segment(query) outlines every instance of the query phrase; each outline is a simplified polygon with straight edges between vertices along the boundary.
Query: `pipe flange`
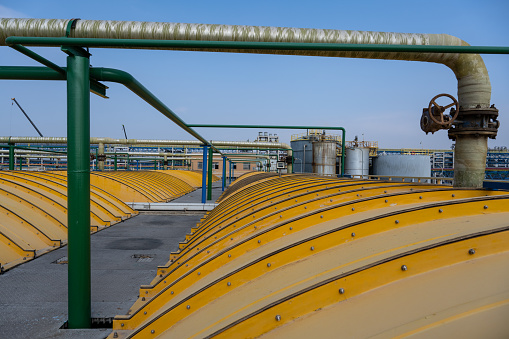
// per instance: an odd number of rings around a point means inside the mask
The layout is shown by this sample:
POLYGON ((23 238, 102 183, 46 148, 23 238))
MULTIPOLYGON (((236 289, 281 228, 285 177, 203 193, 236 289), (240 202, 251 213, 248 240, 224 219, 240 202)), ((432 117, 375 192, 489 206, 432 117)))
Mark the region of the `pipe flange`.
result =
POLYGON ((448 132, 449 139, 456 140, 456 136, 463 136, 467 135, 476 136, 485 136, 495 140, 500 124, 501 123, 497 120, 499 111, 498 111, 493 104, 490 108, 482 108, 479 106, 475 108, 464 109, 460 107, 459 115, 452 128, 448 132))

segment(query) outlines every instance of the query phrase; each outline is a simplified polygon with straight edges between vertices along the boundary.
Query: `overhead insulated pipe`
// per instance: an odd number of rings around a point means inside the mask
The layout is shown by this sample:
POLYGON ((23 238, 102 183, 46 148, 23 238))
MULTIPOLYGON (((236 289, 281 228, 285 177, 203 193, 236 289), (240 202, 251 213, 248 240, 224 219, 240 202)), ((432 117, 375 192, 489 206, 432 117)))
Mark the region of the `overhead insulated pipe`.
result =
MULTIPOLYGON (((90 144, 98 144, 100 143, 114 145, 131 145, 162 146, 183 146, 198 147, 203 144, 197 140, 184 140, 144 139, 120 139, 97 137, 90 137, 90 144)), ((254 142, 238 141, 211 141, 212 144, 217 147, 233 147, 260 149, 291 149, 289 145, 285 143, 254 142)), ((62 144, 67 144, 67 137, 0 137, 0 143, 39 143, 62 144)))
MULTIPOLYGON (((370 44, 387 45, 410 45, 469 46, 464 40, 445 34, 394 33, 345 30, 309 29, 257 26, 245 26, 119 21, 91 20, 78 20, 73 29, 68 29, 70 20, 56 19, 14 19, 2 18, 0 22, 0 45, 5 45, 5 39, 10 36, 45 37, 59 37, 66 36, 74 38, 181 40, 302 43, 370 44)), ((438 63, 448 66, 454 73, 458 81, 458 96, 459 104, 464 110, 475 109, 486 109, 490 108, 491 87, 487 70, 481 57, 476 54, 368 51, 326 51, 269 49, 237 49, 233 47, 228 49, 151 46, 138 48, 244 53, 275 54, 316 56, 418 61, 438 63)), ((473 134, 455 136, 457 153, 455 157, 455 187, 481 187, 484 175, 487 148, 487 136, 473 134), (476 152, 464 152, 465 149, 474 149, 476 152)), ((117 48, 130 46, 114 46, 117 48)), ((463 119, 460 112, 459 120, 463 119)), ((100 47, 114 47, 104 45, 100 47)))

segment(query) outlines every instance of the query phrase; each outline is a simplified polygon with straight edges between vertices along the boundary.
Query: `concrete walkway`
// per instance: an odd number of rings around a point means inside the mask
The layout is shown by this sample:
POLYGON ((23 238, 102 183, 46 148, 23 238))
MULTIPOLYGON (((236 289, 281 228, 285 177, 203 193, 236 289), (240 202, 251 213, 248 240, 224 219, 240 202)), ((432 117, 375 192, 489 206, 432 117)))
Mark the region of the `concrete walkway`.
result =
MULTIPOLYGON (((170 252, 178 249, 178 242, 183 240, 186 234, 202 217, 204 213, 177 213, 151 212, 144 213, 92 235, 91 240, 92 292, 92 318, 106 318, 121 314, 126 314, 138 296, 140 285, 150 283, 156 273, 156 267, 167 263, 170 252)), ((0 275, 0 338, 104 338, 111 333, 111 329, 100 329, 78 330, 59 329, 67 319, 67 264, 57 262, 67 256, 67 248, 63 247, 17 267, 0 275)), ((178 202, 201 202, 201 188, 191 193, 173 201, 178 202)), ((221 194, 221 182, 214 184, 213 201, 221 194)))

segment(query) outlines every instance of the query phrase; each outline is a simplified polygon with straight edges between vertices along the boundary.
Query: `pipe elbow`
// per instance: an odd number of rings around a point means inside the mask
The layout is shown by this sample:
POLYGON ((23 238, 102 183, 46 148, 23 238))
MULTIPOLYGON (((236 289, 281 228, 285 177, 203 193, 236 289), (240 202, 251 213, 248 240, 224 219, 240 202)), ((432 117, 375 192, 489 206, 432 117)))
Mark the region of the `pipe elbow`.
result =
POLYGON ((99 81, 106 81, 115 82, 123 84, 127 86, 134 83, 136 81, 134 77, 129 73, 121 70, 110 68, 91 68, 90 73, 93 78, 99 81))
MULTIPOLYGON (((482 108, 487 108, 490 106, 491 94, 491 85, 488 72, 482 57, 478 54, 451 54, 442 56, 442 63, 450 68, 454 73, 458 81, 458 100, 461 107, 468 108, 474 108, 479 106, 482 108)), ((429 45, 436 45, 463 46, 469 46, 469 44, 459 38, 446 34, 429 34, 429 45)))

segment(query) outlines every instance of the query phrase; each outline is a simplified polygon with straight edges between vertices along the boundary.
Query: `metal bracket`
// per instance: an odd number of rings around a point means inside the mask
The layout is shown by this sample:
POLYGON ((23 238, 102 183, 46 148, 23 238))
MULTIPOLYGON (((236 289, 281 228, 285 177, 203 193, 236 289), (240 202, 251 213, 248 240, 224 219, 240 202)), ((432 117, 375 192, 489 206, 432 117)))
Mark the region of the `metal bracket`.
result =
POLYGON ((70 37, 72 30, 76 28, 76 24, 79 19, 80 21, 80 18, 72 18, 67 24, 65 35, 65 37, 70 37))
MULTIPOLYGON (((61 46, 62 51, 70 56, 79 56, 83 57, 90 58, 91 54, 88 51, 81 47, 75 46, 61 46)), ((90 79, 90 91, 95 94, 101 97, 108 99, 107 94, 106 96, 106 91, 109 87, 101 83, 94 79, 90 79)))
POLYGON ((81 47, 75 46, 61 46, 61 50, 70 56, 76 56, 85 57, 89 58, 91 55, 90 53, 81 47))

